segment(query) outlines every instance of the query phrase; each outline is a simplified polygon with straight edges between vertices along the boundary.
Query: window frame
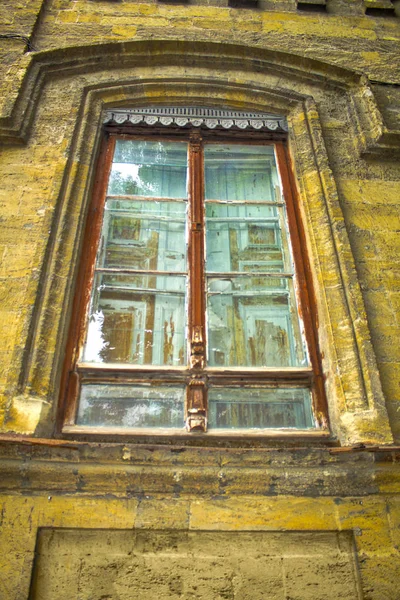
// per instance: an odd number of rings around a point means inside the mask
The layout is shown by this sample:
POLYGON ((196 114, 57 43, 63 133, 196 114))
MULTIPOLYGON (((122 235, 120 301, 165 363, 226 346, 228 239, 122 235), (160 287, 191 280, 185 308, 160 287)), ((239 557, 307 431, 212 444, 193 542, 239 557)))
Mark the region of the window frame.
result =
MULTIPOLYGON (((190 126, 184 128, 172 127, 120 125, 106 124, 103 129, 84 233, 72 311, 71 321, 60 388, 61 392, 57 422, 57 430, 64 434, 103 434, 107 437, 126 435, 134 437, 153 436, 193 436, 190 432, 183 430, 117 428, 76 425, 80 383, 84 382, 176 384, 184 382, 188 389, 193 381, 202 382, 204 377, 211 385, 247 388, 258 384, 266 387, 297 386, 307 384, 312 393, 312 404, 316 429, 261 429, 213 430, 206 433, 206 437, 268 437, 276 434, 309 436, 329 434, 328 412, 318 340, 318 319, 311 272, 306 250, 305 236, 301 218, 298 194, 288 152, 287 135, 281 132, 261 131, 235 131, 219 128, 211 130, 190 126), (189 147, 189 171, 197 176, 189 178, 188 203, 192 204, 192 221, 204 223, 204 169, 203 154, 200 149, 203 142, 273 145, 285 202, 296 277, 296 297, 298 310, 302 319, 310 363, 309 367, 260 368, 256 367, 199 367, 194 364, 182 367, 139 365, 101 365, 77 363, 86 335, 91 294, 99 239, 101 235, 106 194, 116 138, 149 140, 186 141, 189 147)), ((188 252, 188 260, 192 281, 194 272, 202 286, 202 293, 195 295, 197 302, 189 302, 189 339, 200 348, 198 355, 205 354, 205 299, 204 240, 198 245, 191 234, 188 252), (194 327, 201 326, 203 335, 195 336, 194 327)), ((189 393, 185 402, 185 420, 188 415, 188 406, 194 402, 189 393)), ((193 430, 201 433, 202 428, 194 426, 193 430)), ((208 406, 203 392, 203 406, 208 406)))

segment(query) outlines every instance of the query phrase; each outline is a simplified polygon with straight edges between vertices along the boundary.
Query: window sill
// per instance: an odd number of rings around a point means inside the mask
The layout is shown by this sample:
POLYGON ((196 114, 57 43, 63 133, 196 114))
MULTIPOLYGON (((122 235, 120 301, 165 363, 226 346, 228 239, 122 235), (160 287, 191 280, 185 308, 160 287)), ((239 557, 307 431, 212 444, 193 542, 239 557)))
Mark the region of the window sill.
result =
POLYGON ((198 432, 189 433, 183 429, 158 429, 144 428, 140 429, 101 427, 90 427, 79 425, 66 425, 62 428, 61 435, 67 439, 90 441, 119 442, 127 442, 135 444, 147 444, 152 443, 170 445, 216 447, 222 446, 243 447, 271 447, 280 446, 284 447, 315 446, 324 445, 337 446, 337 441, 328 429, 319 429, 297 430, 292 429, 244 430, 239 431, 225 430, 211 430, 206 433, 198 432))

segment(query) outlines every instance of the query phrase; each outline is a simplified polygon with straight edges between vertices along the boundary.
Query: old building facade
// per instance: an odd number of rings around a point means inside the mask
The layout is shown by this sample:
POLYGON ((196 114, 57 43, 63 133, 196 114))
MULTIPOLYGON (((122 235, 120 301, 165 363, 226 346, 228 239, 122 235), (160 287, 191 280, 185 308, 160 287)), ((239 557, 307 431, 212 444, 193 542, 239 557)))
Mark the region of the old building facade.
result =
MULTIPOLYGON (((0 188, 0 446, 1 558, 0 598, 7 600, 169 598, 270 598, 288 600, 331 598, 393 600, 399 599, 400 549, 400 6, 397 0, 283 0, 184 2, 109 0, 4 0, 1 12, 0 188), (284 301, 276 294, 274 309, 249 299, 252 332, 247 345, 257 369, 220 373, 228 358, 217 347, 213 372, 203 368, 205 317, 198 317, 198 287, 189 299, 189 370, 179 371, 185 351, 171 348, 175 330, 169 317, 163 324, 164 362, 160 368, 119 369, 108 349, 110 368, 101 371, 75 358, 77 309, 91 298, 84 269, 94 269, 95 242, 88 241, 100 210, 92 198, 105 195, 107 154, 104 139, 156 138, 172 145, 187 131, 192 182, 201 171, 202 144, 219 136, 223 144, 284 148, 286 160, 278 158, 283 197, 293 199, 293 212, 288 204, 289 229, 298 231, 291 247, 296 265, 301 252, 307 298, 298 310, 313 339, 309 368, 281 357, 278 370, 269 370, 262 356, 269 337, 282 342, 284 325, 263 325, 284 301), (77 418, 73 386, 118 385, 122 386, 187 385, 187 429, 132 429, 128 421, 111 428, 77 418), (250 412, 234 413, 231 430, 205 429, 207 384, 225 387, 239 403, 266 390, 278 395, 293 389, 314 393, 313 424, 305 416, 299 425, 239 427, 250 412), (161 376, 174 359, 178 367, 161 376)), ((146 238, 130 228, 129 215, 115 227, 111 256, 122 255, 131 241, 142 256, 146 238)), ((242 238, 257 258, 271 250, 271 212, 261 227, 253 224, 242 238)), ((203 223, 192 204, 189 272, 196 281, 196 233, 203 223)), ((113 192, 118 211, 135 192, 113 192)), ((284 331, 295 349, 298 324, 284 331)), ((192 184, 191 196, 204 197, 203 183, 192 184)), ((134 363, 133 335, 123 352, 134 363)), ((121 339, 118 328, 112 324, 109 342, 121 339)), ((256 268, 243 250, 243 270, 256 268)), ((279 285, 287 286, 293 275, 285 269, 279 285)), ((275 247, 271 281, 280 265, 275 247)), ((130 270, 113 276, 127 285, 130 270)), ((142 296, 135 303, 137 315, 145 310, 142 296)), ((230 224, 229 243, 240 244, 230 224)), ((160 275, 150 260, 146 268, 153 276, 160 275)), ((135 325, 135 343, 140 345, 139 325, 135 325)), ((126 306, 120 294, 112 306, 126 306)), ((146 345, 148 320, 140 344, 146 345)), ((241 271, 238 249, 234 270, 241 271)))

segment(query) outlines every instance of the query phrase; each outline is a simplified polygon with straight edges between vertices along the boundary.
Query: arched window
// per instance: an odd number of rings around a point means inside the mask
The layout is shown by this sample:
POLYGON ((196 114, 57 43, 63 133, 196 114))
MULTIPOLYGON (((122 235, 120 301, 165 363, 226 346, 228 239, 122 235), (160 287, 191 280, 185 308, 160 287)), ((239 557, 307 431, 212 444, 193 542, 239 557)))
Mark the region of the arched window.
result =
POLYGON ((326 422, 325 402, 318 352, 311 284, 305 256, 301 223, 286 148, 286 124, 284 118, 266 114, 225 111, 202 108, 146 109, 109 112, 106 116, 102 149, 89 213, 66 366, 67 410, 65 423, 83 431, 147 432, 176 434, 196 431, 209 434, 258 433, 274 430, 310 430, 326 422))

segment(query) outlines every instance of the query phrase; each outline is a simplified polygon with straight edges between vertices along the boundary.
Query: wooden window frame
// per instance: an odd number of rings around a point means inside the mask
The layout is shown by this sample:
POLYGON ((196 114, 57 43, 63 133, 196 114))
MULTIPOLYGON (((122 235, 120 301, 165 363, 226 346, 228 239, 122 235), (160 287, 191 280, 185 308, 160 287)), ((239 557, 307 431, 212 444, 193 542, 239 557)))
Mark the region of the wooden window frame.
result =
POLYGON ((89 427, 76 425, 80 386, 82 382, 138 384, 142 383, 167 384, 185 383, 187 390, 185 405, 185 418, 189 431, 171 429, 170 436, 192 436, 192 432, 202 433, 207 436, 238 437, 270 436, 275 430, 270 429, 225 431, 214 430, 206 433, 207 399, 207 382, 212 385, 247 388, 258 385, 267 387, 308 386, 312 392, 315 430, 293 430, 285 433, 306 435, 329 434, 329 421, 317 332, 318 318, 295 179, 291 167, 285 133, 265 131, 237 131, 217 129, 209 130, 190 126, 186 128, 121 125, 104 125, 86 223, 71 318, 60 389, 60 399, 57 417, 57 431, 63 434, 94 434, 136 436, 160 436, 159 430, 89 427), (106 193, 117 138, 146 140, 185 141, 189 143, 189 201, 190 211, 188 256, 190 287, 188 314, 188 329, 190 344, 189 367, 173 367, 142 365, 107 365, 77 362, 85 339, 98 244, 101 235, 106 193), (206 351, 204 240, 204 168, 202 146, 203 141, 264 145, 273 145, 285 200, 297 285, 296 289, 297 307, 302 318, 310 363, 310 367, 257 368, 227 367, 205 367, 206 351))

